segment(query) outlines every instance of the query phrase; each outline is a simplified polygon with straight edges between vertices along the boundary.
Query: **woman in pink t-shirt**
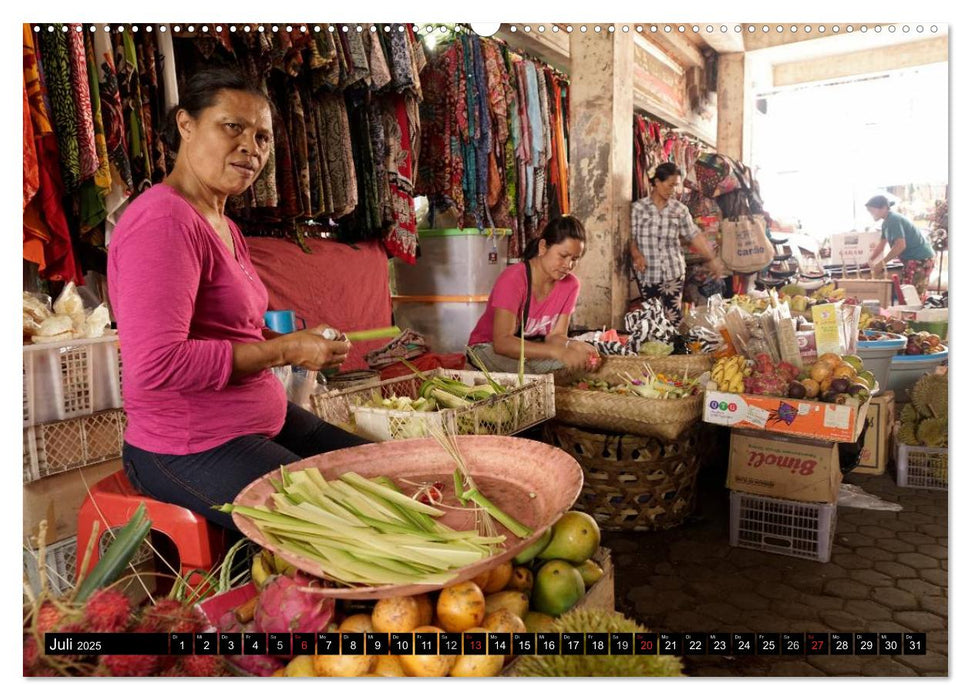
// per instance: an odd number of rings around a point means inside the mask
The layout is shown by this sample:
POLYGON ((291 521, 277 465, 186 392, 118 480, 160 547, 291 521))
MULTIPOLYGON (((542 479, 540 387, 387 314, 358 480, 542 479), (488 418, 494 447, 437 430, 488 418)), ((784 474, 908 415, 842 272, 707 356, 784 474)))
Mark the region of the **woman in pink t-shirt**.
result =
POLYGON ((159 500, 182 505, 225 527, 235 529, 231 517, 212 508, 232 500, 247 484, 282 465, 333 449, 361 444, 367 441, 325 423, 311 413, 287 401, 284 389, 269 368, 293 364, 313 371, 338 366, 346 359, 349 343, 323 339, 324 325, 281 336, 267 331, 263 319, 268 303, 267 291, 253 267, 242 232, 223 214, 227 197, 245 192, 255 181, 271 154, 273 128, 270 100, 232 69, 208 69, 193 76, 180 92, 180 104, 170 112, 166 137, 177 156, 171 174, 132 201, 115 228, 108 253, 109 293, 118 328, 123 360, 123 399, 128 421, 123 449, 123 469, 135 488, 159 500))
POLYGON ((468 344, 489 370, 504 372, 518 372, 521 345, 525 350, 525 372, 537 374, 546 373, 563 368, 582 368, 590 355, 597 352, 591 345, 568 338, 570 319, 575 309, 581 282, 571 273, 584 252, 585 232, 581 223, 571 215, 552 219, 538 238, 528 244, 523 254, 523 263, 510 266, 500 274, 493 288, 485 311, 470 335, 468 344), (525 316, 525 330, 520 320, 525 316))

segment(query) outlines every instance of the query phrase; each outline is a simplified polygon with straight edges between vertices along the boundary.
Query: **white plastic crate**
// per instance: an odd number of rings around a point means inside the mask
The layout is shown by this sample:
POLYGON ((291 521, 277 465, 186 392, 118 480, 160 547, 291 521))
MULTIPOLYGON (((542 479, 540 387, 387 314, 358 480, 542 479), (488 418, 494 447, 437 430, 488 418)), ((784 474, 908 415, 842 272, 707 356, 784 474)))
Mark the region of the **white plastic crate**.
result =
POLYGON ((98 339, 78 340, 65 344, 23 345, 23 413, 24 427, 60 421, 122 406, 119 346, 117 336, 113 334, 98 339))
MULTIPOLYGON (((369 439, 380 441, 428 436, 428 426, 434 424, 456 434, 512 435, 553 417, 555 413, 553 375, 524 375, 524 385, 504 394, 463 409, 444 409, 433 412, 400 411, 366 406, 371 401, 397 396, 417 398, 423 380, 415 374, 383 381, 373 386, 355 387, 313 396, 311 402, 313 411, 323 420, 349 429, 369 439)), ((474 371, 437 369, 423 374, 427 377, 445 377, 469 384, 486 384, 485 375, 474 371)), ((518 375, 506 373, 489 373, 495 381, 506 387, 517 387, 518 375)))
MULTIPOLYGON (((77 537, 71 537, 47 546, 45 551, 46 567, 46 573, 49 589, 56 598, 62 596, 72 589, 75 583, 76 571, 77 537)), ((39 552, 25 547, 23 552, 24 568, 24 574, 35 594, 40 592, 40 578, 38 568, 38 558, 39 552)))
POLYGON ((114 409, 79 418, 23 428, 23 483, 27 484, 42 478, 92 464, 103 462, 121 456, 124 432, 127 422, 125 412, 120 409, 114 409))
POLYGON ((897 485, 903 487, 948 490, 948 449, 906 445, 898 442, 897 451, 897 485))
MULTIPOLYGON (((48 587, 55 597, 62 597, 75 587, 78 563, 77 536, 47 545, 45 553, 48 587)), ((24 577, 29 583, 35 595, 40 593, 40 578, 38 568, 39 551, 24 546, 23 553, 23 565, 24 577)), ((151 559, 154 554, 147 537, 132 557, 131 565, 137 566, 151 559)), ((100 542, 100 550, 102 555, 113 540, 103 532, 100 542)), ((115 528, 116 533, 121 528, 115 528)))
POLYGON ((811 503, 772 498, 746 493, 731 491, 730 534, 730 545, 735 546, 819 561, 824 563, 829 561, 836 527, 837 504, 811 503))

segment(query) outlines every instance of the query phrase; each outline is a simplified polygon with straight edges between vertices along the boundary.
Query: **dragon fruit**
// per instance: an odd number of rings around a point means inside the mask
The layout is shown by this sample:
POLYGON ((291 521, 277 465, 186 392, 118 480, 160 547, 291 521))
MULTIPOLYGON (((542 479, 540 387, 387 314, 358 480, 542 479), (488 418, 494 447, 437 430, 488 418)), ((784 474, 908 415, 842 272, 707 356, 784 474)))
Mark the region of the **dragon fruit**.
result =
POLYGON ((285 664, 278 659, 270 656, 262 655, 239 655, 226 657, 230 663, 246 673, 262 677, 268 677, 273 675, 273 673, 279 669, 284 668, 285 664))
POLYGON ((333 598, 324 596, 315 590, 323 587, 322 582, 298 571, 291 575, 278 575, 270 578, 261 592, 255 613, 255 621, 257 630, 268 633, 291 633, 295 632, 310 633, 325 631, 334 614, 335 607, 333 598))

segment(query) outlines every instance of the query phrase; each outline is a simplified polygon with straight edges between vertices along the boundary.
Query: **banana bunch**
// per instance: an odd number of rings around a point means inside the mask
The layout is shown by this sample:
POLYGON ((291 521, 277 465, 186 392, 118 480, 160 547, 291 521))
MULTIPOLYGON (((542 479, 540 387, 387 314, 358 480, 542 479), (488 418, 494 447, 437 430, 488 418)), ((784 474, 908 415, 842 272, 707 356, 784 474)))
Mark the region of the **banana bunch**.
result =
POLYGON ((735 355, 730 357, 718 359, 712 370, 712 380, 716 382, 719 391, 734 393, 744 393, 743 378, 751 375, 752 370, 743 355, 735 355))
POLYGON ((295 568, 277 555, 265 549, 261 549, 253 558, 251 566, 251 577, 254 584, 258 589, 262 589, 266 582, 271 576, 279 574, 289 574, 296 570, 295 568))

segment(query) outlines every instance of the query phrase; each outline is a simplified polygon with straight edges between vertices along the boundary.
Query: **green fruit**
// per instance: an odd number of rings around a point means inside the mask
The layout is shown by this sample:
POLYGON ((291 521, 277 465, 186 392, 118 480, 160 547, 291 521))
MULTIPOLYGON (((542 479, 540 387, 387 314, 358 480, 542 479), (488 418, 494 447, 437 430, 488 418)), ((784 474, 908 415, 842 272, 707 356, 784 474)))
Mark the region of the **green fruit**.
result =
POLYGON ((857 373, 857 378, 865 382, 871 391, 876 387, 876 380, 874 374, 868 370, 864 370, 857 373))
POLYGON ((513 560, 516 565, 525 564, 533 560, 549 543, 553 535, 552 528, 549 528, 541 534, 539 538, 515 556, 513 560))
POLYGON ((570 562, 557 559, 548 562, 541 567, 535 577, 531 603, 533 610, 553 616, 559 616, 574 606, 585 593, 585 587, 583 579, 580 573, 570 562))
POLYGON ((604 574, 603 570, 597 563, 589 559, 576 567, 580 573, 586 587, 588 588, 594 584, 602 578, 604 574))
POLYGON ((538 557, 544 560, 561 559, 566 560, 574 564, 581 564, 593 556, 600 544, 600 530, 594 518, 587 514, 577 511, 568 511, 552 526, 552 537, 545 549, 540 552, 538 557))
POLYGON ((856 355, 845 355, 841 358, 853 367, 857 374, 864 371, 864 366, 862 358, 856 355))
MULTIPOLYGON (((579 677, 638 677, 683 676, 683 667, 680 657, 654 654, 650 655, 625 654, 587 655, 557 654, 547 655, 520 656, 515 667, 515 675, 519 677, 551 677, 556 678, 579 677)), ((552 626, 551 632, 575 632, 580 630, 598 633, 622 633, 628 635, 639 632, 646 633, 648 629, 617 612, 598 609, 574 609, 557 619, 552 626)))

